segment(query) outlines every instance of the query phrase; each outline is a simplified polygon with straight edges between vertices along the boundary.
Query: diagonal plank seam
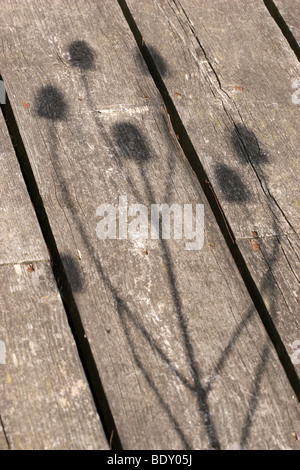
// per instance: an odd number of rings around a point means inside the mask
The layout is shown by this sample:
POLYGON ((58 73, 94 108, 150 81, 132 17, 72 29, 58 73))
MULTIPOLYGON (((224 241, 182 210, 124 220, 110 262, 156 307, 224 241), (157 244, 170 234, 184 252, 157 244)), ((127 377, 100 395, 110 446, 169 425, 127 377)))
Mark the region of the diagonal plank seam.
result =
POLYGON ((11 450, 11 446, 6 432, 4 424, 2 418, 1 413, 0 415, 0 426, 2 429, 4 437, 7 447, 8 450, 11 450))
MULTIPOLYGON (((245 153, 248 162, 257 179, 268 202, 269 207, 275 218, 276 218, 276 213, 273 209, 277 208, 290 227, 293 233, 296 233, 296 231, 282 209, 274 196, 270 191, 267 185, 254 166, 240 132, 239 128, 229 110, 227 109, 228 101, 233 104, 234 108, 244 126, 245 124, 243 118, 235 102, 222 87, 221 81, 214 67, 198 37, 192 24, 183 6, 179 0, 178 3, 186 19, 190 29, 202 52, 208 65, 215 76, 220 92, 222 93, 220 97, 223 109, 227 116, 233 124, 241 145, 245 153)), ((256 138, 257 145, 260 149, 259 143, 256 138)), ((178 0, 173 0, 176 5, 178 0)))
MULTIPOLYGON (((300 402, 300 382, 297 373, 289 355, 273 321, 257 285, 248 268, 245 260, 239 248, 235 242, 235 237, 210 182, 203 166, 193 145, 160 73, 150 52, 125 0, 117 0, 142 54, 155 84, 163 100, 169 115, 173 130, 177 136, 183 152, 196 176, 199 181, 217 222, 235 263, 263 324, 274 346, 279 359, 294 391, 300 402)), ((272 196, 274 203, 278 208, 282 212, 276 201, 272 196)), ((227 115, 228 113, 225 104, 221 101, 227 115)), ((217 81, 220 85, 220 91, 223 91, 218 76, 217 81)), ((229 115, 230 118, 234 124, 233 118, 229 115)))
MULTIPOLYGON (((119 436, 97 368, 93 355, 91 347, 88 341, 68 279, 52 232, 48 218, 28 157, 25 147, 18 128, 8 95, 7 94, 5 106, 1 105, 1 109, 15 152, 28 193, 32 203, 49 253, 50 261, 54 276, 63 304, 71 331, 78 351, 79 357, 91 391, 95 404, 96 409, 103 427, 107 441, 112 450, 121 450, 122 448, 119 436)), ((31 264, 27 261, 21 264, 31 264)), ((2 424, 0 416, 0 426, 2 424)))
MULTIPOLYGON (((207 76, 205 77, 208 82, 210 90, 214 97, 220 100, 223 110, 236 131, 238 137, 248 162, 257 179, 262 190, 265 195, 268 206, 273 215, 274 219, 277 219, 276 210, 284 218, 292 232, 286 231, 284 235, 293 234, 296 232, 294 228, 276 199, 269 189, 263 177, 261 177, 252 162, 241 134, 240 135, 239 127, 235 121, 234 117, 234 113, 236 113, 242 124, 246 127, 243 117, 234 99, 223 89, 221 81, 210 59, 197 35, 195 30, 184 8, 179 0, 174 0, 174 3, 179 11, 179 6, 186 19, 188 26, 202 53, 205 60, 199 62, 199 59, 193 56, 197 63, 200 64, 205 63, 209 69, 206 72, 207 76), (211 79, 209 72, 211 71, 216 80, 211 79)), ((224 220, 228 230, 228 225, 223 214, 224 220)), ((256 138, 257 147, 260 148, 259 143, 256 138)), ((145 44, 142 38, 142 46, 145 44)), ((221 207, 218 209, 223 213, 223 212, 221 207)), ((213 191, 212 187, 209 188, 213 191)))
POLYGON ((288 42, 291 48, 295 54, 298 60, 300 60, 300 46, 297 41, 295 37, 289 27, 279 11, 277 7, 274 3, 273 0, 263 0, 265 5, 269 12, 272 17, 280 29, 282 33, 288 42))

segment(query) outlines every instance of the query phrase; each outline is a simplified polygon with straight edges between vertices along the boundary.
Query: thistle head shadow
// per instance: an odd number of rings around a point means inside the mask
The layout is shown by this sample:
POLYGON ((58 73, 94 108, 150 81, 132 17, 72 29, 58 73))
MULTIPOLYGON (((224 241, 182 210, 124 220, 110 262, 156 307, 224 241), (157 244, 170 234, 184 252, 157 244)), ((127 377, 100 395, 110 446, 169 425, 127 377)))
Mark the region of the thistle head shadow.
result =
POLYGON ((231 140, 234 148, 237 154, 240 158, 242 163, 245 164, 247 163, 247 159, 249 158, 253 164, 264 164, 268 163, 268 157, 261 147, 256 136, 253 131, 252 131, 245 126, 240 124, 236 124, 234 128, 231 135, 231 140))
MULTIPOLYGON (((160 75, 163 77, 169 76, 170 74, 169 68, 165 60, 161 54, 154 46, 147 44, 146 49, 146 55, 151 57, 159 71, 160 75)), ((145 74, 149 73, 148 69, 141 53, 139 49, 137 47, 136 54, 136 58, 141 70, 143 74, 145 74)))
POLYGON ((66 272, 71 285, 72 290, 75 292, 79 292, 83 290, 84 286, 84 280, 80 264, 80 261, 76 259, 68 254, 62 254, 61 259, 63 263, 66 272))
POLYGON ((128 122, 121 122, 114 125, 112 129, 112 134, 115 141, 121 151, 123 156, 124 156, 128 159, 134 160, 138 163, 142 163, 147 161, 151 159, 151 151, 146 139, 136 125, 128 122))
POLYGON ((52 121, 58 121, 65 120, 66 118, 68 106, 61 91, 53 85, 47 85, 39 89, 35 99, 35 108, 38 116, 45 118, 52 121))
POLYGON ((233 169, 228 166, 224 164, 218 164, 215 168, 215 176, 224 198, 228 202, 241 204, 247 202, 251 199, 251 195, 249 191, 237 173, 233 169))
POLYGON ((91 47, 90 47, 86 41, 82 40, 77 40, 72 42, 69 46, 69 50, 70 62, 73 67, 76 67, 83 71, 90 70, 95 70, 95 54, 91 47))

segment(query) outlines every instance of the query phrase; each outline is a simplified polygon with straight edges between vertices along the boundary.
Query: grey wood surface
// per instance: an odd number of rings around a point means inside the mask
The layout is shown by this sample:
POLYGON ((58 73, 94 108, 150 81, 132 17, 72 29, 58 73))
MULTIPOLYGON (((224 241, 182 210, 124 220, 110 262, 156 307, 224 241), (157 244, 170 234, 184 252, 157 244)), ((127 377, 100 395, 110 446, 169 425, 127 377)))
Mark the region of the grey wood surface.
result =
POLYGON ((273 1, 286 24, 296 40, 300 47, 300 4, 298 1, 288 0, 273 0, 273 1))
POLYGON ((5 433, 3 429, 2 424, 0 424, 0 450, 9 450, 9 447, 5 433))
POLYGON ((291 388, 239 275, 202 192, 179 147, 161 102, 117 2, 105 1, 73 2, 72 7, 57 0, 50 2, 13 1, 4 6, 4 22, 1 26, 2 40, 1 72, 56 241, 117 427, 124 449, 237 448, 298 448, 298 442, 291 436, 299 424, 299 410, 291 388), (205 243, 201 251, 186 251, 185 240, 99 240, 95 231, 100 219, 96 209, 103 203, 117 204, 120 195, 128 195, 128 203, 176 203, 205 203, 205 243))
MULTIPOLYGON (((144 45, 150 52, 160 75, 186 129, 245 259, 249 261, 250 274, 256 280, 267 307, 288 351, 291 344, 300 337, 299 281, 299 265, 296 253, 285 255, 278 239, 298 239, 300 224, 299 188, 300 184, 299 159, 299 106, 293 98, 299 84, 300 66, 292 50, 262 2, 233 0, 229 2, 221 0, 214 2, 165 0, 152 2, 128 0, 129 9, 142 36, 144 45), (263 250, 255 250, 253 243, 256 236, 263 240, 263 250), (269 257, 265 259, 263 251, 268 246, 269 257), (280 303, 281 315, 276 314, 280 303), (288 268, 296 261, 295 269, 288 268), (276 274, 285 271, 285 277, 276 274)), ((298 374, 300 374, 300 364, 294 364, 298 374)), ((296 6, 291 8, 291 12, 298 11, 296 6)))
POLYGON ((0 136, 1 140, 0 161, 0 198, 1 202, 0 221, 0 340, 5 349, 1 348, 0 375, 0 449, 108 449, 107 443, 79 357, 52 271, 47 251, 2 115, 0 115, 0 136))
POLYGON ((249 268, 253 275, 268 309, 271 312, 277 327, 285 341, 285 345, 288 353, 291 358, 296 370, 299 370, 299 363, 295 348, 300 345, 299 324, 299 299, 300 289, 299 285, 300 273, 300 241, 298 235, 290 235, 286 236, 258 238, 253 238, 249 240, 241 240, 239 244, 245 256, 249 268), (256 250, 256 244, 260 246, 256 250))
POLYGON ((6 365, 0 365, 0 381, 1 418, 5 432, 6 439, 10 449, 24 450, 49 449, 67 450, 76 449, 107 449, 108 445, 103 432, 99 417, 96 412, 88 385, 80 363, 75 345, 53 277, 49 263, 34 262, 34 272, 29 272, 26 264, 5 265, 0 267, 1 294, 0 299, 0 336, 6 343, 6 365))
POLYGON ((0 264, 32 262, 36 260, 49 260, 49 256, 31 203, 26 188, 14 150, 12 146, 2 114, 0 116, 0 139, 1 143, 0 152, 0 188, 1 196, 0 219, 0 264))

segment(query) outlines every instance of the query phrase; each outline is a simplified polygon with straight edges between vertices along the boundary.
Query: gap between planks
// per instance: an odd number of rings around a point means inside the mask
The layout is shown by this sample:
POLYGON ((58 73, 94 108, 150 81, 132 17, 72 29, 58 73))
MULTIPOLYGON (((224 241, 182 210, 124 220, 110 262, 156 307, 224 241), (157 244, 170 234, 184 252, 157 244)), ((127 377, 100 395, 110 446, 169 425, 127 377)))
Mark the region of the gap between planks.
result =
MULTIPOLYGON (((271 0, 263 0, 265 5, 269 12, 272 17, 280 29, 281 29, 282 33, 288 42, 291 48, 295 54, 298 60, 300 60, 300 46, 298 42, 291 29, 279 10, 276 4, 276 0, 275 1, 271 0)), ((291 4, 292 6, 292 1, 291 4)))
MULTIPOLYGON (((242 278, 256 308, 260 316, 262 322, 274 346, 280 361, 299 401, 300 401, 300 382, 298 374, 282 339, 272 319, 259 288, 247 266, 246 261, 236 242, 243 239, 244 237, 235 237, 227 218, 210 182, 207 174, 200 160, 174 102, 151 54, 140 30, 131 12, 126 0, 118 0, 119 5, 130 28, 156 86, 164 102, 172 124, 173 128, 183 152, 200 183, 229 249, 235 263, 238 268, 242 278)), ((211 67, 216 79, 221 92, 223 92, 219 79, 211 63, 207 60, 208 67, 211 67)), ((280 236, 289 236, 289 233, 285 233, 280 236)), ((245 237, 246 240, 251 240, 251 237, 245 237)), ((276 238, 276 235, 270 235, 270 237, 276 238)), ((266 237, 258 237, 262 239, 266 237)))
MULTIPOLYGON (((51 258, 50 260, 39 260, 40 263, 45 264, 50 263, 54 276, 55 281, 66 313, 68 322, 79 356, 80 361, 82 366, 91 391, 97 412, 100 418, 107 441, 111 450, 122 450, 122 448, 117 429, 102 385, 88 340, 84 330, 76 304, 65 271, 48 219, 28 157, 24 144, 19 131, 9 99, 7 94, 5 107, 2 103, 0 106, 8 131, 30 199, 33 205, 35 212, 43 237, 51 258)), ((1 266, 27 265, 36 263, 37 261, 30 262, 26 261, 21 263, 5 263, 1 266)))

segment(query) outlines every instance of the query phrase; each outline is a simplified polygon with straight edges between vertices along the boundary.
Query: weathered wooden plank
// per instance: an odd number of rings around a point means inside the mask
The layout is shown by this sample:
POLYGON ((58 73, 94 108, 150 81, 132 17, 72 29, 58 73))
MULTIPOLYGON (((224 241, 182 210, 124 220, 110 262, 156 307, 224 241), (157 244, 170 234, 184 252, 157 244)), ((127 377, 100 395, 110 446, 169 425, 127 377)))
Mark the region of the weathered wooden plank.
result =
POLYGON ((292 432, 298 432, 299 412, 291 389, 216 224, 202 192, 181 153, 159 98, 138 53, 129 29, 116 2, 89 1, 88 6, 75 1, 68 9, 57 0, 51 3, 14 1, 5 6, 5 24, 1 25, 3 41, 1 71, 49 220, 99 372, 124 448, 297 448, 298 444, 292 437, 292 432), (97 209, 101 203, 118 204, 118 196, 128 196, 128 203, 144 204, 149 211, 151 203, 205 204, 205 243, 200 251, 187 251, 184 240, 159 240, 143 238, 134 240, 98 239, 96 229, 100 219, 97 209), (28 101, 25 111, 21 103, 28 101))
POLYGON ((1 196, 0 219, 0 264, 31 262, 37 260, 49 260, 49 255, 38 224, 23 179, 2 115, 0 117, 0 139, 1 143, 0 154, 0 188, 1 196))
POLYGON ((6 436, 5 437, 5 433, 3 429, 2 424, 0 426, 0 450, 9 450, 9 448, 6 436))
POLYGON ((1 244, 0 273, 0 432, 0 449, 104 449, 108 447, 78 355, 58 290, 52 272, 46 247, 40 231, 2 115, 0 122, 1 149, 0 154, 0 171, 1 175, 0 198, 1 202, 0 221, 1 244))
MULTIPOLYGON (((262 2, 246 1, 190 2, 186 0, 143 2, 128 0, 127 4, 136 24, 164 82, 219 201, 245 259, 249 261, 253 278, 261 280, 258 285, 287 349, 300 334, 299 300, 296 288, 291 291, 286 287, 299 283, 299 277, 295 270, 287 269, 286 263, 291 262, 285 259, 276 237, 299 234, 299 193, 300 177, 298 157, 299 141, 299 106, 295 101, 295 79, 299 77, 300 69, 296 58, 262 2), (257 234, 266 246, 271 242, 272 256, 267 262, 250 241, 257 234), (276 272, 281 270, 287 274, 288 280, 275 282, 276 272), (282 304, 282 314, 287 320, 283 323, 277 314, 277 302, 282 304), (290 309, 288 303, 293 303, 295 309, 290 309)), ((297 370, 300 375, 300 366, 296 365, 297 370)))
POLYGON ((254 276, 254 280, 259 287, 260 291, 269 311, 272 312, 274 320, 285 341, 286 348, 296 369, 299 370, 299 363, 295 349, 300 345, 299 323, 299 305, 300 289, 299 285, 300 273, 300 241, 298 235, 289 235, 289 236, 257 238, 253 238, 248 240, 240 240, 239 244, 246 258, 247 264, 254 276))
POLYGON ((93 403, 90 391, 79 360, 78 355, 52 274, 50 264, 36 262, 33 271, 28 273, 28 266, 19 264, 0 267, 1 292, 0 301, 0 336, 6 343, 6 364, 0 366, 0 380, 1 418, 10 449, 104 449, 108 447, 100 422, 93 403))
POLYGON ((296 40, 300 47, 300 6, 299 2, 290 0, 273 0, 274 5, 275 5, 286 24, 296 40))
POLYGON ((262 236, 283 233, 293 233, 299 229, 298 189, 300 180, 298 169, 297 152, 299 145, 299 109, 292 101, 292 81, 299 76, 299 64, 289 46, 262 3, 218 0, 214 5, 203 1, 155 1, 148 5, 144 1, 129 0, 128 4, 135 19, 142 32, 145 44, 149 44, 154 61, 159 53, 161 59, 157 64, 181 117, 229 219, 237 238, 250 237, 254 229, 262 236), (161 62, 165 63, 161 72, 161 62))

